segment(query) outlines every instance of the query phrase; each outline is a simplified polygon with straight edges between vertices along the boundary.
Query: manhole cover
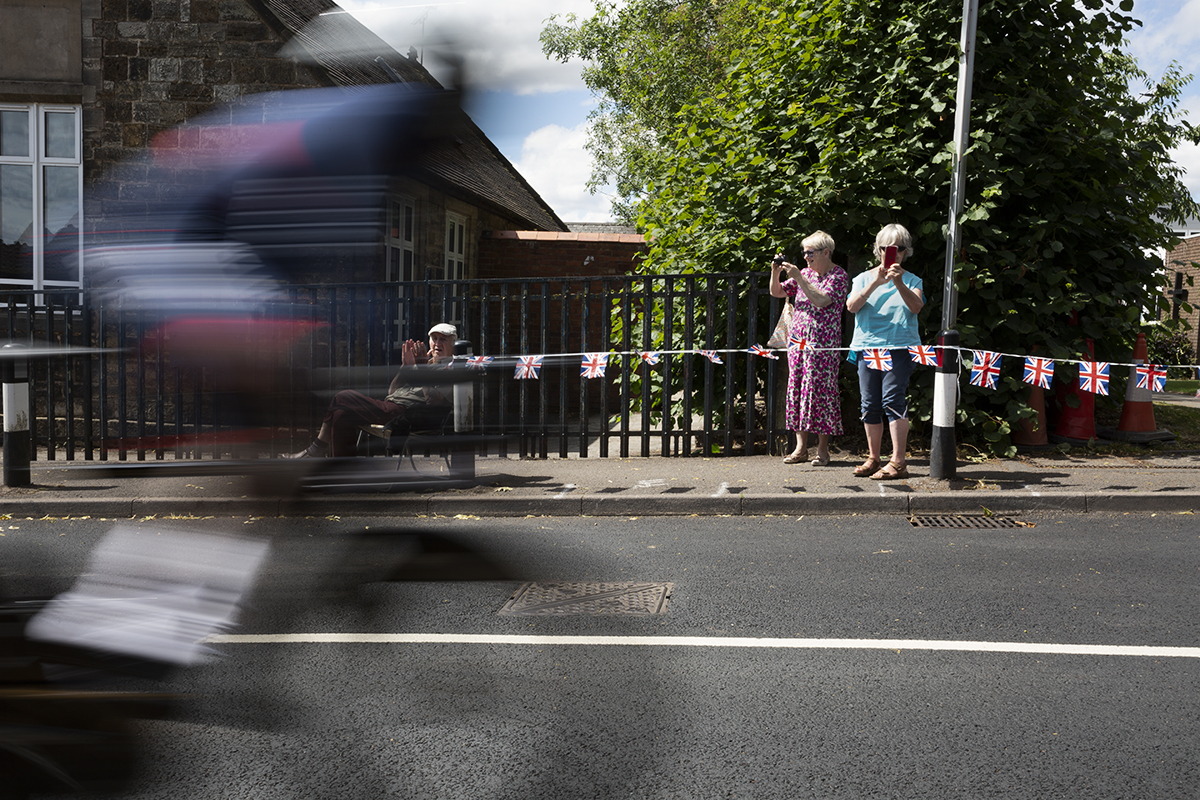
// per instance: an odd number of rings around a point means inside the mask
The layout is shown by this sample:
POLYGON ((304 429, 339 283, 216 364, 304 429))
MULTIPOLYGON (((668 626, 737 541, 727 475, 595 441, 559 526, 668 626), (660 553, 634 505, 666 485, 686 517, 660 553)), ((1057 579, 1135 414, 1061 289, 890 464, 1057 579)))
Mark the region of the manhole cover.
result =
POLYGON ((976 515, 951 515, 949 516, 914 516, 910 518, 911 524, 915 527, 951 529, 981 529, 1012 528, 1021 527, 1019 522, 1010 518, 994 516, 976 515))
POLYGON ((534 582, 524 584, 512 596, 500 611, 499 615, 566 615, 607 614, 636 615, 664 614, 673 589, 673 583, 558 583, 534 582))

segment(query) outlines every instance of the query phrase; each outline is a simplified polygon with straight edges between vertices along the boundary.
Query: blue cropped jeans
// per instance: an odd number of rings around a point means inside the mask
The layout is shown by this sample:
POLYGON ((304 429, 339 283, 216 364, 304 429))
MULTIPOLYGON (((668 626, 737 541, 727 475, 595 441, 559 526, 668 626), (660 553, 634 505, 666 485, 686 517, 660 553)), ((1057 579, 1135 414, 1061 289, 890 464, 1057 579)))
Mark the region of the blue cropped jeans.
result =
POLYGON ((907 387, 915 365, 907 348, 891 349, 892 369, 886 372, 870 368, 860 352, 857 362, 861 402, 861 420, 867 424, 890 423, 899 419, 907 419, 907 387))

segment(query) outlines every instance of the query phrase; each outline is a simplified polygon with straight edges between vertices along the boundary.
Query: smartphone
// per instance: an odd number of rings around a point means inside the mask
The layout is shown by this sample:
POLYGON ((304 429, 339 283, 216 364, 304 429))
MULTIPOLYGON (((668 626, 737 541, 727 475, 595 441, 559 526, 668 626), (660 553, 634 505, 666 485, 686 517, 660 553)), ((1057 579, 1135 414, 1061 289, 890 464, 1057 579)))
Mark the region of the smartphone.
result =
POLYGON ((890 246, 887 246, 884 251, 884 267, 886 269, 897 263, 898 248, 894 245, 890 246))

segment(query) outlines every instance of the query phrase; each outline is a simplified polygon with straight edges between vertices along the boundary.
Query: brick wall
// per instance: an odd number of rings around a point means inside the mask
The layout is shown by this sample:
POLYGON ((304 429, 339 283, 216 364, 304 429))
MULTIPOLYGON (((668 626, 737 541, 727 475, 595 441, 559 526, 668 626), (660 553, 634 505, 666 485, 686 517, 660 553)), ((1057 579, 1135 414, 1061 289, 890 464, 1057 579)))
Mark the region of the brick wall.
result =
POLYGON ((84 212, 90 218, 134 195, 149 196, 139 179, 144 177, 128 160, 142 153, 153 136, 217 105, 248 95, 271 90, 312 87, 320 84, 302 64, 275 56, 283 42, 243 0, 99 0, 99 13, 84 20, 84 81, 95 89, 95 102, 84 110, 83 153, 90 206, 84 212))
POLYGON ((647 250, 644 238, 638 234, 541 232, 537 231, 490 231, 483 234, 479 243, 478 274, 480 278, 587 276, 623 275, 636 271, 639 262, 647 250))
MULTIPOLYGON (((633 273, 648 249, 644 237, 636 234, 577 232, 489 231, 483 233, 479 241, 478 278, 562 278, 615 276, 633 273)), ((548 305, 546 319, 542 319, 541 306, 536 302, 530 304, 527 317, 510 319, 508 331, 500 331, 500 320, 492 318, 488 341, 499 342, 502 334, 511 342, 518 342, 523 329, 536 340, 545 329, 550 341, 549 352, 569 352, 598 349, 606 314, 611 313, 598 293, 592 299, 587 314, 583 314, 582 297, 570 297, 565 310, 556 295, 548 305), (579 321, 589 319, 588 330, 583 330, 579 321)), ((614 405, 618 402, 620 386, 612 381, 588 381, 584 387, 593 409, 599 408, 600 394, 607 390, 614 405)), ((547 373, 544 390, 551 408, 558 406, 560 386, 553 373, 547 373)), ((579 408, 579 385, 572 381, 565 397, 568 412, 573 413, 579 408)), ((514 392, 511 399, 515 404, 518 394, 514 392)))
MULTIPOLYGON (((1191 327, 1187 334, 1196 352, 1200 354, 1200 269, 1195 266, 1193 262, 1200 263, 1200 236, 1183 240, 1180 245, 1166 256, 1166 291, 1173 289, 1176 272, 1182 272, 1184 276, 1183 288, 1189 291, 1188 303, 1194 307, 1190 314, 1180 308, 1180 318, 1186 320, 1191 327), (1194 281, 1189 287, 1188 280, 1189 275, 1194 281)), ((1165 305, 1167 316, 1171 311, 1171 300, 1169 296, 1165 305)))

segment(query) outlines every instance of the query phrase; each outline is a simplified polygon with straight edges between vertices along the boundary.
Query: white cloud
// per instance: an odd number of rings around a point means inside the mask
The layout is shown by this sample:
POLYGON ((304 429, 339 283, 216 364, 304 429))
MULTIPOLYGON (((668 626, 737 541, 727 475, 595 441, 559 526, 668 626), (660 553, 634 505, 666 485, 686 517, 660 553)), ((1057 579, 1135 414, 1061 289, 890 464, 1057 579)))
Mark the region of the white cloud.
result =
POLYGON ((1188 172, 1183 178, 1183 182, 1194 197, 1200 197, 1200 147, 1190 144, 1184 144, 1171 152, 1172 159, 1176 164, 1188 172))
POLYGON ((590 176, 592 159, 585 149, 587 138, 587 122, 568 129, 558 125, 548 125, 532 132, 525 138, 519 161, 514 164, 517 170, 565 222, 599 222, 612 220, 610 209, 611 196, 601 191, 594 195, 589 193, 586 184, 590 176))
POLYGON ((1129 52, 1136 57, 1140 65, 1156 80, 1171 62, 1178 62, 1186 72, 1195 72, 1197 46, 1200 42, 1200 0, 1189 0, 1178 6, 1178 0, 1136 0, 1132 16, 1143 21, 1144 27, 1135 29, 1128 36, 1130 43, 1129 52))
MULTIPOLYGON (((1185 143, 1171 150, 1171 158, 1177 165, 1185 170, 1186 174, 1182 176, 1182 181, 1194 198, 1200 198, 1200 146, 1185 143)), ((1195 125, 1200 123, 1200 97, 1194 90, 1181 99, 1179 110, 1188 121, 1195 125)))
POLYGON ((424 54, 424 63, 439 79, 445 77, 443 66, 435 61, 434 51, 445 42, 456 42, 465 56, 469 79, 475 89, 531 93, 581 89, 580 62, 564 64, 548 59, 542 52, 539 36, 551 16, 573 13, 585 18, 595 12, 592 0, 436 0, 422 4, 405 5, 406 0, 342 0, 340 6, 351 13, 399 52, 406 54, 411 46, 424 54))
MULTIPOLYGON (((424 64, 440 81, 449 79, 445 66, 435 59, 439 46, 452 41, 465 57, 468 88, 477 91, 493 91, 527 95, 586 90, 580 76, 582 63, 577 61, 562 64, 543 55, 539 37, 551 16, 565 17, 572 12, 583 19, 595 13, 593 0, 462 0, 438 0, 419 6, 420 0, 342 0, 339 4, 401 54, 415 46, 424 64)), ((609 195, 589 193, 586 186, 592 167, 592 155, 585 149, 589 103, 578 108, 579 125, 569 128, 558 124, 544 126, 525 134, 519 158, 511 158, 515 167, 563 221, 595 222, 612 220, 609 195)))
MULTIPOLYGON (((1187 0, 1181 4, 1176 0, 1136 0, 1132 16, 1143 21, 1144 26, 1129 32, 1127 52, 1136 58, 1140 67, 1147 72, 1151 80, 1158 81, 1172 62, 1177 63, 1185 74, 1200 75, 1200 63, 1197 58, 1200 47, 1200 0, 1187 0)), ((1188 172, 1182 180, 1194 197, 1200 197, 1200 148, 1186 144, 1174 149, 1172 156, 1176 163, 1188 172)), ((1182 90, 1179 110, 1187 112, 1185 118, 1194 124, 1200 123, 1200 91, 1195 79, 1182 90)), ((1134 86, 1130 89, 1136 93, 1144 87, 1134 86)))

